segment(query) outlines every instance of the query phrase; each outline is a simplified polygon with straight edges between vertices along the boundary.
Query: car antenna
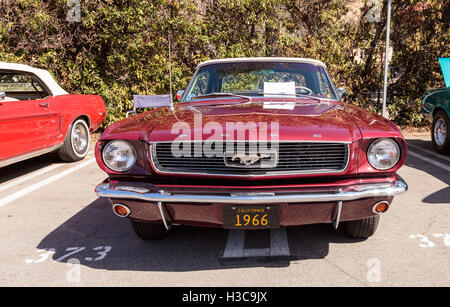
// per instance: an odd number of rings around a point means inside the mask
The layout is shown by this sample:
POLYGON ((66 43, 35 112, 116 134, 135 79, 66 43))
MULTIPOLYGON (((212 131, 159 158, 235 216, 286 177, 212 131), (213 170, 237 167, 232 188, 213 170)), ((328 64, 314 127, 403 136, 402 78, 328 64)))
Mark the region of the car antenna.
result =
POLYGON ((171 58, 171 36, 169 31, 168 37, 169 55, 169 84, 170 104, 170 108, 173 112, 174 110, 173 100, 172 85, 172 77, 171 58))
POLYGON ((172 77, 171 58, 171 35, 170 31, 168 35, 169 53, 169 87, 170 87, 169 91, 170 99, 170 105, 169 107, 173 114, 175 118, 179 123, 180 121, 174 111, 173 99, 172 84, 172 77))

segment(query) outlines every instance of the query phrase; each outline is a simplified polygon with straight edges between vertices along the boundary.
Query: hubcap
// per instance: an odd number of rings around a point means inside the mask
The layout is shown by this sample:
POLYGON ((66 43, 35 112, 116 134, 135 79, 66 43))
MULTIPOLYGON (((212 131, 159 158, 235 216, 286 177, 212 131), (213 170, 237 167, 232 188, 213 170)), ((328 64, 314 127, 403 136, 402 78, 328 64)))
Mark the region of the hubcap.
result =
POLYGON ((87 131, 85 126, 79 123, 74 128, 72 135, 72 142, 74 150, 80 155, 85 153, 87 149, 88 145, 89 137, 88 131, 87 131))
POLYGON ((440 118, 435 122, 434 131, 434 137, 436 144, 440 146, 444 145, 447 135, 447 129, 446 124, 444 120, 440 118))

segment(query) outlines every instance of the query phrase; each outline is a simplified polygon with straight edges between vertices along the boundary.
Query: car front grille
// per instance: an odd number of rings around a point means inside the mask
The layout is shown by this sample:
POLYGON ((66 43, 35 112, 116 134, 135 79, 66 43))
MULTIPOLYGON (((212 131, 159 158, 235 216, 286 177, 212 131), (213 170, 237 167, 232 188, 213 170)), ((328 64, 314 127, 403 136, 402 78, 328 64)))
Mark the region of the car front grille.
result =
POLYGON ((194 149, 204 148, 204 143, 198 144, 191 143, 186 147, 183 155, 172 153, 172 142, 152 143, 151 148, 151 161, 155 169, 161 173, 197 174, 210 175, 241 176, 263 176, 293 174, 336 173, 344 171, 348 164, 350 153, 349 144, 341 143, 306 142, 285 142, 281 141, 274 147, 269 143, 261 147, 256 143, 251 144, 247 142, 217 143, 220 148, 211 147, 212 151, 198 150, 196 157, 194 149), (250 148, 255 149, 259 159, 252 159, 250 148), (243 158, 239 157, 233 160, 235 153, 243 153, 243 158), (247 165, 240 161, 247 159, 247 165), (212 157, 213 150, 217 154, 212 157))

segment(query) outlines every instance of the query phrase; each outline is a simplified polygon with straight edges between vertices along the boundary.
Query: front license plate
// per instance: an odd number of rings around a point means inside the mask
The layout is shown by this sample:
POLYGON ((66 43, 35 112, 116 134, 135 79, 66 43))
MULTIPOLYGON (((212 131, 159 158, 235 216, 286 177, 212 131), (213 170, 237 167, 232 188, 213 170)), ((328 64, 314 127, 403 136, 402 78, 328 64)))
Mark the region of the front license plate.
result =
POLYGON ((223 206, 223 227, 226 229, 255 229, 278 228, 280 227, 280 210, 279 206, 272 206, 223 206))

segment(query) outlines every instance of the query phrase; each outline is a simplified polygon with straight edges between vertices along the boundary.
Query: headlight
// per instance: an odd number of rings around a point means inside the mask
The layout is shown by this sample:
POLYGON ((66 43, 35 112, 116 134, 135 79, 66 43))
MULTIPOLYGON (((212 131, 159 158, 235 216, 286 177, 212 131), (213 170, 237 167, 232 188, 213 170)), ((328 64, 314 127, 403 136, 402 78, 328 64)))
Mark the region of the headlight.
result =
POLYGON ((387 170, 395 166, 399 160, 400 156, 400 150, 398 144, 394 140, 387 138, 381 138, 372 142, 368 149, 367 153, 367 157, 369 162, 371 166, 378 170, 387 170))
POLYGON ((134 148, 128 141, 120 140, 115 140, 108 143, 103 150, 102 157, 105 164, 108 168, 114 171, 119 172, 124 172, 132 168, 136 161, 136 152, 134 148))

